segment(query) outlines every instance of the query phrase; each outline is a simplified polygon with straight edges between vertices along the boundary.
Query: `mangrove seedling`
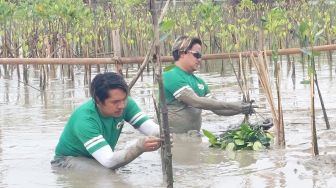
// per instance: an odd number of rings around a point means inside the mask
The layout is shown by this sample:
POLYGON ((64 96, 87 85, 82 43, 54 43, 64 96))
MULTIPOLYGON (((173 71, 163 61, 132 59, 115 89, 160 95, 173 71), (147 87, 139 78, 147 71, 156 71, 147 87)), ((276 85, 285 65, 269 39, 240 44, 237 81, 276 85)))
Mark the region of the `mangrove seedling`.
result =
POLYGON ((252 125, 247 122, 243 122, 238 129, 230 130, 223 133, 219 135, 216 135, 208 130, 202 129, 204 135, 208 138, 211 145, 209 146, 212 147, 219 148, 231 151, 234 150, 255 150, 255 151, 267 148, 269 148, 271 143, 273 142, 273 136, 269 131, 263 130, 262 126, 252 125))

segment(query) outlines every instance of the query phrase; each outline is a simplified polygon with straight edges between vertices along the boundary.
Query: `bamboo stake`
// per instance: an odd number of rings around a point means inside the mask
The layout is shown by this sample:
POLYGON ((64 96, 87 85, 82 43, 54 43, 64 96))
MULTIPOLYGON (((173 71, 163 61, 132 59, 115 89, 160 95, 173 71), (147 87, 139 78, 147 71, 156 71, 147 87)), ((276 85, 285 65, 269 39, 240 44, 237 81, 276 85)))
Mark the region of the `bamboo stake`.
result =
POLYGON ((330 125, 326 111, 323 100, 321 91, 320 90, 317 78, 317 74, 315 69, 314 71, 314 80, 318 93, 322 109, 324 117, 326 124, 326 129, 330 129, 330 125))
MULTIPOLYGON (((311 104, 311 125, 312 139, 312 143, 313 151, 312 151, 314 156, 319 155, 317 139, 316 133, 316 129, 315 112, 315 106, 314 102, 315 98, 314 83, 315 77, 314 73, 311 73, 310 76, 310 86, 311 104)), ((312 67, 314 70, 312 71, 316 71, 315 70, 315 65, 312 61, 311 63, 312 67)))
MULTIPOLYGON (((112 30, 113 47, 114 56, 117 57, 121 57, 121 49, 120 40, 119 29, 115 30, 112 30)), ((118 62, 117 60, 116 67, 117 72, 118 72, 122 75, 123 75, 122 72, 122 64, 118 63, 118 62)))
MULTIPOLYGON (((111 58, 0 58, 0 64, 74 64, 78 65, 83 64, 115 64, 119 63, 124 64, 139 64, 143 62, 146 57, 115 57, 111 58)), ((227 59, 238 59, 240 56, 249 58, 252 55, 256 57, 258 56, 258 51, 244 51, 246 52, 223 53, 213 54, 209 54, 202 56, 203 61, 204 60, 227 59)), ((303 54, 303 53, 301 48, 290 48, 286 49, 278 49, 278 55, 295 54, 303 54)), ((329 45, 317 46, 311 48, 307 48, 307 50, 322 51, 327 51, 336 50, 336 44, 329 45)), ((161 56, 161 62, 173 62, 173 56, 161 56)), ((264 55, 271 56, 272 54, 272 50, 267 50, 264 55)))
MULTIPOLYGON (((239 63, 240 67, 240 71, 242 75, 242 80, 241 78, 242 86, 243 86, 241 92, 242 90, 243 96, 243 102, 250 102, 250 99, 249 92, 247 84, 246 69, 246 64, 244 64, 241 56, 240 55, 239 63)), ((244 118, 244 122, 248 122, 249 118, 249 115, 247 114, 245 114, 244 118)), ((239 79, 238 81, 240 81, 239 79)))
POLYGON ((278 69, 280 69, 279 62, 275 62, 276 68, 275 67, 276 71, 276 86, 277 102, 277 106, 278 106, 277 110, 279 123, 279 128, 278 132, 279 139, 278 137, 279 142, 278 142, 281 147, 284 147, 285 145, 285 139, 284 128, 283 115, 282 108, 281 95, 280 90, 281 92, 281 78, 280 73, 281 75, 281 70, 278 69))
POLYGON ((150 12, 152 16, 154 31, 154 40, 155 52, 153 58, 154 61, 156 66, 156 71, 155 75, 159 86, 160 98, 160 104, 162 116, 162 120, 160 124, 160 132, 163 133, 164 138, 164 142, 162 145, 161 150, 164 150, 164 161, 162 161, 164 168, 165 166, 165 170, 163 173, 166 178, 167 188, 173 188, 173 182, 172 159, 171 148, 170 137, 170 133, 168 121, 168 113, 167 106, 165 100, 165 96, 162 78, 162 67, 160 57, 159 33, 159 28, 157 14, 157 10, 155 6, 155 0, 151 0, 149 1, 150 5, 150 12))

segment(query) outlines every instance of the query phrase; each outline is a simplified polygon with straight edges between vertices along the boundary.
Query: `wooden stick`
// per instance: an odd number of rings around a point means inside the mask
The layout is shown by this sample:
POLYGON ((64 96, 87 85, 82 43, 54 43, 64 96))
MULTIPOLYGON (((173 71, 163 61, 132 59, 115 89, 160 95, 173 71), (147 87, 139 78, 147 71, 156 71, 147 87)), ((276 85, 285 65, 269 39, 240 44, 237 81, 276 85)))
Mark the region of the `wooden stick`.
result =
MULTIPOLYGON (((315 99, 314 82, 314 73, 311 73, 310 76, 310 86, 311 104, 311 127, 312 139, 313 155, 315 156, 319 155, 318 145, 317 140, 316 129, 315 112, 315 105, 314 103, 315 99)), ((314 70, 312 71, 315 71, 315 63, 313 62, 311 62, 312 67, 314 70)))
MULTIPOLYGON (((84 64, 114 64, 118 63, 123 64, 139 64, 144 61, 145 57, 114 57, 112 58, 0 58, 0 64, 59 64, 77 64, 75 65, 84 64)), ((260 51, 248 51, 246 52, 223 53, 213 54, 207 54, 201 57, 204 60, 227 59, 239 58, 239 53, 243 57, 250 57, 251 55, 257 57, 259 52, 260 51)), ((279 49, 278 53, 279 55, 296 54, 303 54, 302 49, 298 48, 290 48, 286 49, 279 49)), ((321 51, 327 51, 336 50, 336 44, 329 45, 317 46, 312 48, 308 48, 308 50, 321 51)), ((161 62, 173 62, 173 56, 161 56, 161 62)), ((272 50, 267 50, 264 55, 271 56, 272 54, 272 50)))
POLYGON ((160 58, 161 58, 160 54, 159 33, 159 28, 157 14, 157 10, 155 6, 155 0, 149 0, 150 6, 150 12, 152 16, 154 31, 154 54, 153 58, 155 65, 155 76, 159 86, 159 90, 160 104, 161 109, 162 117, 160 125, 161 133, 163 132, 164 141, 160 149, 163 150, 164 155, 162 163, 165 168, 165 171, 163 171, 164 177, 166 177, 167 188, 173 188, 173 177, 172 162, 172 158, 170 138, 170 133, 168 121, 168 111, 165 96, 163 83, 162 76, 162 67, 160 58))
POLYGON ((130 91, 140 76, 143 72, 143 71, 146 67, 149 61, 149 58, 153 50, 154 46, 154 42, 152 40, 150 47, 147 52, 146 56, 135 77, 133 77, 133 79, 131 81, 129 85, 129 89, 130 91))
POLYGON ((314 80, 318 93, 322 109, 324 117, 326 124, 326 129, 330 129, 330 125, 326 111, 323 100, 321 91, 320 90, 317 78, 316 70, 314 70, 314 80))

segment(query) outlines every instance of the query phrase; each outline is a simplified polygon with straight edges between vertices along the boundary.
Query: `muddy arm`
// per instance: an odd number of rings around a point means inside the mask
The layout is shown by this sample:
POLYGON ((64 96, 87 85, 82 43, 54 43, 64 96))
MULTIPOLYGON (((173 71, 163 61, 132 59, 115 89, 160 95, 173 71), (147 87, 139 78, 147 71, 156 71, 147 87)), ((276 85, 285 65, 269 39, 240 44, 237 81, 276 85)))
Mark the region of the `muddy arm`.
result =
POLYGON ((143 146, 144 144, 144 139, 146 138, 140 138, 136 143, 125 149, 119 151, 113 152, 110 146, 108 145, 105 146, 93 153, 92 156, 101 164, 106 168, 115 169, 125 165, 129 163, 139 156, 145 151, 143 146))
POLYGON ((217 114, 222 115, 232 115, 238 114, 243 112, 247 106, 239 102, 225 102, 211 98, 204 97, 200 97, 193 91, 189 89, 184 89, 181 93, 177 99, 178 100, 186 104, 194 107, 197 108, 208 110, 210 110, 217 114))

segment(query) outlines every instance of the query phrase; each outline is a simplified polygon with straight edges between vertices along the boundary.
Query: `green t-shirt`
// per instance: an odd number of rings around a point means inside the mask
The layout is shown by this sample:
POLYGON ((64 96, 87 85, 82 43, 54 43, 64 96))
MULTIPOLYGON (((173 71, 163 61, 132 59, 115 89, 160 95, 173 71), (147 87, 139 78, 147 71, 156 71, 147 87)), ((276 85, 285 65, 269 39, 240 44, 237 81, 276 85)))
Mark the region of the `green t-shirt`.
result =
POLYGON ((172 69, 166 72, 164 72, 163 77, 165 96, 167 104, 170 104, 174 102, 180 93, 183 89, 192 89, 198 96, 203 97, 210 92, 207 84, 200 78, 191 73, 187 72, 176 66, 172 69))
POLYGON ((121 117, 103 117, 100 113, 92 99, 82 105, 75 110, 68 121, 59 140, 55 152, 56 156, 81 156, 92 157, 91 154, 104 146, 109 145, 114 150, 125 121, 131 124, 135 128, 140 127, 142 123, 149 119, 146 115, 142 113, 140 109, 132 98, 128 96, 127 105, 121 117))

